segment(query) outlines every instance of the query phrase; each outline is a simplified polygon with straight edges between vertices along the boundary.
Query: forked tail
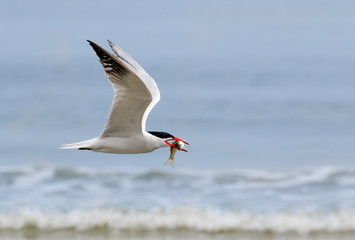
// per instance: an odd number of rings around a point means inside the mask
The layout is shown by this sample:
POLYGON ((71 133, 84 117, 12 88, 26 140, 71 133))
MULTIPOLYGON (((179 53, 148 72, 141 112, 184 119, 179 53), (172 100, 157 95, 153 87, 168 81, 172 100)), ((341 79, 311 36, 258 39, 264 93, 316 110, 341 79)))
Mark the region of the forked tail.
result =
POLYGON ((173 158, 169 158, 164 165, 164 166, 168 164, 170 164, 173 168, 174 166, 174 159, 173 158))
POLYGON ((89 140, 88 140, 80 142, 73 143, 67 144, 62 145, 60 148, 63 149, 72 149, 87 150, 91 150, 93 143, 95 139, 91 139, 89 140))

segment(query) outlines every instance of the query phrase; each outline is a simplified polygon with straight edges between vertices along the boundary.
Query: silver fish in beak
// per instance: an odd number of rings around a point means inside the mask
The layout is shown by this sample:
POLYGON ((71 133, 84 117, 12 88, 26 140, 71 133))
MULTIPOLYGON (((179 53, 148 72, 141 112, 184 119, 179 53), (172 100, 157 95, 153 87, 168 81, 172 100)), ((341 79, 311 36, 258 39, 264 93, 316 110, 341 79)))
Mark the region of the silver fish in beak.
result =
POLYGON ((170 154, 169 158, 164 165, 169 164, 173 167, 174 167, 174 157, 176 153, 178 150, 182 150, 184 146, 184 142, 180 141, 176 141, 174 142, 173 142, 171 147, 170 148, 170 154))

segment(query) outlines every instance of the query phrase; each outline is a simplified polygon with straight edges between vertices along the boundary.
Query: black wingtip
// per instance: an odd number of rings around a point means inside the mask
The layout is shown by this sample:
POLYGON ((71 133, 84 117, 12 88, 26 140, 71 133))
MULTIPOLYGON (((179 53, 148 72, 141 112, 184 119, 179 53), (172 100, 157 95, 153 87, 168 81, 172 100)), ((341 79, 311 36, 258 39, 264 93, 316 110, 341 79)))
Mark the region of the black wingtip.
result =
POLYGON ((78 148, 78 150, 92 150, 89 148, 78 148))
POLYGON ((86 41, 88 41, 90 46, 94 49, 98 56, 101 58, 100 56, 102 56, 98 53, 102 52, 105 52, 105 50, 97 44, 89 40, 86 41))
MULTIPOLYGON (((87 39, 87 43, 88 41, 89 43, 92 47, 97 46, 98 46, 98 45, 90 40, 87 39)), ((111 47, 113 46, 113 42, 107 39, 108 42, 111 47)))
POLYGON ((89 40, 86 41, 92 46, 95 45, 97 45, 97 44, 89 40))
POLYGON ((106 73, 114 71, 116 75, 123 76, 123 75, 127 75, 129 73, 129 69, 109 52, 97 44, 89 40, 86 41, 88 41, 90 45, 96 53, 96 54, 99 58, 101 63, 105 69, 106 73))

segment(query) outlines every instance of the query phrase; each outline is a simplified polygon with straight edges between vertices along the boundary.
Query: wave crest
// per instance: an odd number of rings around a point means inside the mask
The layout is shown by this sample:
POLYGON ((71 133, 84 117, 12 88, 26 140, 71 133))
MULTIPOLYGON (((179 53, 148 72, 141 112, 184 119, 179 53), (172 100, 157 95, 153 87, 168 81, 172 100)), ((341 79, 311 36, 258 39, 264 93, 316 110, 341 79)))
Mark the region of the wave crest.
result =
POLYGON ((158 210, 142 210, 130 211, 114 209, 99 209, 93 209, 67 212, 65 213, 45 212, 33 210, 23 210, 16 212, 0 214, 0 230, 7 230, 18 231, 28 229, 35 229, 39 231, 52 231, 69 230, 81 232, 100 229, 108 232, 115 231, 135 232, 140 231, 174 231, 185 230, 210 233, 228 232, 293 233, 303 234, 316 233, 351 233, 355 232, 355 210, 351 209, 344 209, 327 212, 295 211, 291 212, 267 213, 258 213, 235 211, 230 211, 208 210, 185 208, 176 208, 168 210, 156 209, 158 210))
POLYGON ((98 179, 105 179, 114 178, 118 180, 127 180, 132 182, 167 181, 188 181, 194 183, 207 182, 219 185, 226 185, 235 184, 236 187, 247 188, 262 188, 266 187, 279 188, 305 185, 310 184, 323 184, 334 183, 342 185, 350 185, 355 186, 355 169, 347 167, 322 167, 292 171, 282 171, 260 170, 257 169, 216 172, 186 171, 181 170, 173 173, 156 170, 140 171, 116 169, 99 169, 79 167, 34 166, 20 167, 8 167, 0 166, 0 185, 32 185, 44 183, 50 181, 58 181, 98 179))

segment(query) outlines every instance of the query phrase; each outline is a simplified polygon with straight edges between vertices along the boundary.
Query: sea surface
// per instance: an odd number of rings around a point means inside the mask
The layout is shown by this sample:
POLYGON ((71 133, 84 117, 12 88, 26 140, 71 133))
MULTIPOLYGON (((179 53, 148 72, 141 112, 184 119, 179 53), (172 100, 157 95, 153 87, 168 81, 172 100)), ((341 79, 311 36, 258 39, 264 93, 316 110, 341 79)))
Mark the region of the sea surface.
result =
POLYGON ((55 2, 37 0, 28 4, 17 1, 3 3, 0 12, 1 39, 0 58, 0 239, 161 239, 316 240, 355 239, 355 31, 355 3, 341 0, 336 2, 326 1, 191 1, 167 2, 160 0, 146 2, 106 1, 99 3, 67 0, 55 2), (62 144, 84 140, 98 136, 102 131, 109 112, 113 94, 99 61, 86 39, 93 41, 109 50, 106 38, 111 40, 131 54, 156 81, 161 93, 161 100, 152 111, 147 122, 147 130, 168 132, 189 142, 188 153, 178 152, 175 157, 175 169, 164 165, 169 156, 168 147, 148 154, 120 155, 58 149, 62 144))
POLYGON ((78 237, 85 239, 89 236, 95 239, 104 236, 110 239, 119 238, 135 239, 143 237, 169 239, 174 238, 223 239, 266 239, 276 239, 290 237, 294 239, 337 239, 341 236, 347 239, 354 237, 355 225, 355 168, 323 167, 284 171, 258 170, 199 171, 178 169, 168 172, 164 169, 156 170, 137 170, 108 167, 104 168, 82 167, 60 167, 52 165, 31 166, 17 167, 2 167, 0 171, 0 195, 7 199, 0 202, 0 233, 4 236, 15 236, 20 239, 32 236, 52 237, 56 233, 62 239, 78 237))

